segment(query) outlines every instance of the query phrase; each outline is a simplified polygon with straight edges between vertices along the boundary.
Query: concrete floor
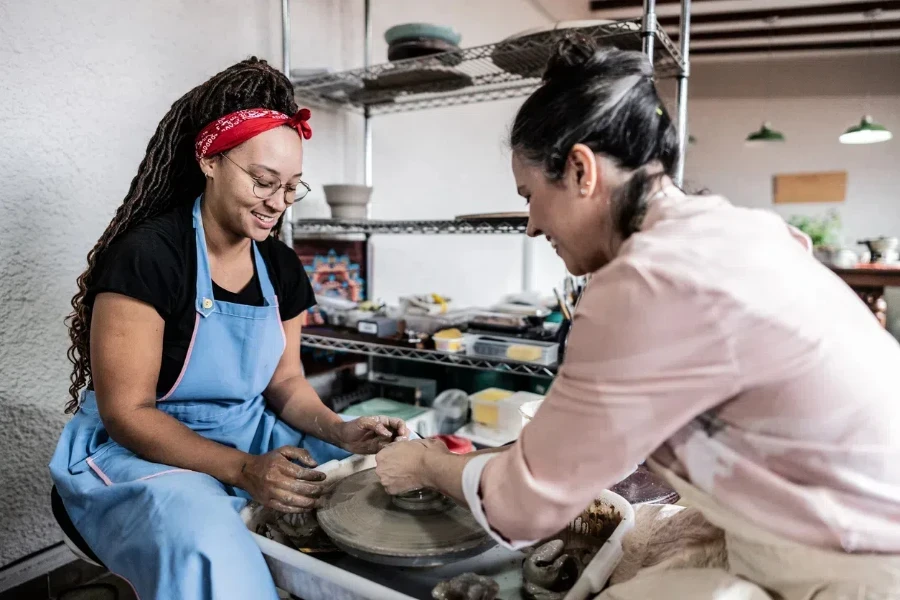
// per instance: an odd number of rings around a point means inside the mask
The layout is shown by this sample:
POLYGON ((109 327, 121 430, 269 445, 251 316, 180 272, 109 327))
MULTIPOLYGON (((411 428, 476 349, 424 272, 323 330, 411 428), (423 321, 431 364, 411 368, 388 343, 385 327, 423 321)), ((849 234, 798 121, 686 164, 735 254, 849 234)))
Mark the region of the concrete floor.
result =
POLYGON ((78 560, 0 594, 0 600, 138 600, 131 586, 124 580, 99 567, 78 560))
MULTIPOLYGON (((47 574, 41 576, 7 591, 0 593, 0 600, 139 600, 128 582, 103 569, 80 560, 76 560, 47 574)), ((303 600, 284 592, 279 592, 281 598, 288 600, 303 600)))

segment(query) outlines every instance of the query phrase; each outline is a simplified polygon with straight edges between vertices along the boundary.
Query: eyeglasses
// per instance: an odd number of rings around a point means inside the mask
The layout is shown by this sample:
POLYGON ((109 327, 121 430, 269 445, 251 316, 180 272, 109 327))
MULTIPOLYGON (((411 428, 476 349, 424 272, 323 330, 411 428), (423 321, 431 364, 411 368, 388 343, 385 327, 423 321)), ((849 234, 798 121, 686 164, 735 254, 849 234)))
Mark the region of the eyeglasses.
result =
POLYGON ((274 177, 270 178, 260 177, 255 175, 231 159, 226 153, 222 153, 221 155, 251 178, 254 184, 253 188, 253 192, 256 197, 262 200, 266 200, 270 199, 282 188, 284 188, 284 200, 285 204, 290 205, 304 198, 311 190, 310 186, 302 180, 298 180, 299 186, 292 186, 288 184, 282 184, 280 180, 274 177))

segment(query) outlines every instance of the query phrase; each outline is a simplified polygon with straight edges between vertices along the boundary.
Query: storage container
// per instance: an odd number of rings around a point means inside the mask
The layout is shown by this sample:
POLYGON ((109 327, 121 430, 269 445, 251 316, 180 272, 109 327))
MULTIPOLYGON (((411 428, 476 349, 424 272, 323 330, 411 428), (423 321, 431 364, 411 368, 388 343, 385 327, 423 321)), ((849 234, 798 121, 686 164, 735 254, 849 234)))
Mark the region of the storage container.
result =
POLYGON ((523 420, 523 426, 533 419, 543 401, 543 397, 539 397, 518 407, 523 420))
POLYGON ((381 415, 403 419, 410 430, 415 432, 422 437, 430 437, 439 433, 437 414, 433 409, 415 406, 383 398, 373 398, 347 408, 340 414, 351 417, 374 416, 381 415))
POLYGON ((443 392, 437 396, 432 404, 432 408, 436 414, 438 433, 445 434, 452 434, 466 423, 468 417, 469 407, 469 398, 467 393, 462 390, 456 389, 450 389, 443 392))
POLYGON ((470 403, 472 411, 472 420, 481 425, 489 427, 496 427, 499 420, 498 402, 513 395, 514 392, 497 388, 488 388, 470 396, 470 403))
POLYGON ((431 315, 446 314, 453 311, 452 299, 436 294, 426 294, 422 295, 403 296, 399 298, 400 309, 402 313, 407 315, 412 314, 431 315))
POLYGON ((493 424, 485 423, 473 418, 474 422, 473 430, 476 434, 491 437, 510 437, 517 438, 524 425, 520 409, 524 405, 531 402, 543 400, 543 396, 526 392, 517 392, 497 401, 493 411, 496 416, 493 424))
POLYGON ((431 406, 436 396, 437 386, 436 380, 432 379, 408 377, 385 373, 373 372, 368 375, 368 381, 374 384, 377 389, 377 396, 419 406, 431 406))
POLYGON ((438 332, 432 336, 436 350, 449 353, 458 353, 465 350, 465 338, 459 330, 455 329, 446 329, 438 332))
POLYGON ((554 342, 544 342, 511 338, 480 336, 474 340, 470 350, 470 354, 494 358, 501 358, 550 366, 556 363, 558 355, 558 344, 554 342))
POLYGON ((430 315, 418 314, 403 314, 401 318, 406 322, 406 330, 430 335, 440 330, 450 328, 463 326, 467 324, 471 318, 471 312, 465 310, 449 311, 443 314, 430 315))
POLYGON ((484 312, 477 312, 472 315, 470 323, 472 327, 511 332, 526 331, 530 326, 528 317, 521 315, 515 315, 506 313, 484 312))
POLYGON ((357 329, 359 333, 371 335, 381 338, 387 338, 397 335, 399 331, 399 320, 387 317, 376 316, 362 319, 357 322, 357 329))

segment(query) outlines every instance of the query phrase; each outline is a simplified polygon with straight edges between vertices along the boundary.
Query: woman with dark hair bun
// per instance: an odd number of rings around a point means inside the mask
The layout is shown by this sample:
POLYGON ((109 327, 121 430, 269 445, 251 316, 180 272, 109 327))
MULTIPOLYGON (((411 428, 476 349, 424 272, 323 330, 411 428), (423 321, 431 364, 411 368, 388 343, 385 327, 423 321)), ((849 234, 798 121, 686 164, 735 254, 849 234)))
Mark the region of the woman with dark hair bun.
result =
MULTIPOLYGON (((707 568, 675 571, 660 565, 610 588, 600 598, 626 600, 654 598, 779 599, 900 598, 900 347, 847 285, 811 256, 809 239, 769 212, 736 207, 720 196, 688 196, 671 181, 678 154, 675 129, 656 92, 650 62, 640 53, 597 48, 590 42, 571 37, 563 42, 547 66, 542 85, 522 104, 511 130, 512 167, 519 193, 529 205, 529 235, 546 237, 574 275, 593 274, 576 310, 565 361, 539 412, 507 450, 455 456, 438 442, 417 440, 392 444, 378 454, 377 473, 390 493, 431 486, 469 506, 478 521, 505 547, 521 548, 559 532, 596 497, 642 461, 667 479, 690 507, 685 513, 728 550, 726 560, 711 560, 715 552, 675 556, 669 564, 707 568)), ((649 567, 654 561, 638 555, 630 562, 649 567)), ((697 530, 672 535, 696 541, 697 530)))

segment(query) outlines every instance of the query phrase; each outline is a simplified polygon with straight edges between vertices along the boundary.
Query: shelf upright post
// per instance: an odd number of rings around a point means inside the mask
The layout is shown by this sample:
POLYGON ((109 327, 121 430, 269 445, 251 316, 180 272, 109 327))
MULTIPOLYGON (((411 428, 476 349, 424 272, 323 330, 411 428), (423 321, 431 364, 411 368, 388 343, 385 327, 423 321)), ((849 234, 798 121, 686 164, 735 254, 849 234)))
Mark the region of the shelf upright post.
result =
MULTIPOLYGON (((364 132, 363 148, 364 168, 364 185, 371 187, 373 183, 372 138, 371 113, 367 104, 364 108, 363 120, 364 132)), ((364 68, 371 66, 371 45, 372 31, 371 4, 370 0, 364 0, 364 68)), ((373 280, 373 270, 374 264, 371 240, 371 236, 367 233, 365 237, 366 259, 366 279, 364 288, 367 300, 373 300, 374 289, 373 280)), ((370 211, 371 207, 367 205, 367 217, 371 217, 370 211)))
MULTIPOLYGON (((291 38, 290 5, 290 0, 282 0, 281 5, 282 33, 282 71, 290 80, 291 38)), ((292 206, 287 206, 283 214, 281 230, 280 232, 282 241, 290 247, 294 248, 293 233, 293 210, 292 206)))
MULTIPOLYGON (((370 108, 367 104, 364 109, 364 184, 371 187, 373 178, 372 161, 372 144, 371 113, 370 108)), ((364 68, 371 66, 371 43, 372 33, 371 10, 370 0, 364 0, 364 68)))
POLYGON ((643 0, 643 20, 642 25, 643 47, 643 51, 648 57, 652 65, 654 58, 654 46, 655 38, 658 26, 655 7, 656 3, 655 0, 643 0))
MULTIPOLYGON (((364 184, 371 187, 373 183, 372 136, 371 114, 370 107, 366 104, 363 115, 364 121, 364 184)), ((373 281, 374 263, 373 250, 370 233, 365 233, 366 262, 366 272, 365 291, 367 300, 374 300, 374 285, 373 281)), ((371 7, 370 0, 364 0, 364 68, 371 67, 371 46, 372 30, 371 7)), ((367 377, 371 377, 375 370, 375 358, 370 354, 367 358, 367 377)), ((371 217, 370 211, 371 207, 367 204, 367 217, 371 217)))
POLYGON ((685 155, 688 139, 687 125, 688 121, 688 82, 690 74, 690 18, 691 0, 681 0, 680 33, 679 39, 682 64, 677 80, 677 130, 679 149, 678 159, 675 172, 675 185, 683 186, 685 163, 685 155))

